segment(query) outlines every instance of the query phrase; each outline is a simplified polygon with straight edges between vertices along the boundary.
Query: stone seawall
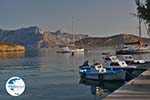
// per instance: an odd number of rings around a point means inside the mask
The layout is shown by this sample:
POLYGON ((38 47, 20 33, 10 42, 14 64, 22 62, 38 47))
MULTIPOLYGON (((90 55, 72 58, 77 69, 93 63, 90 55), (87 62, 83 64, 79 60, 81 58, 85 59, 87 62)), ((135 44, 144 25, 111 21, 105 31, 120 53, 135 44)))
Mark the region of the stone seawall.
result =
POLYGON ((150 100, 150 70, 148 70, 144 72, 136 78, 133 79, 126 84, 115 91, 111 94, 107 96, 104 100, 150 100))

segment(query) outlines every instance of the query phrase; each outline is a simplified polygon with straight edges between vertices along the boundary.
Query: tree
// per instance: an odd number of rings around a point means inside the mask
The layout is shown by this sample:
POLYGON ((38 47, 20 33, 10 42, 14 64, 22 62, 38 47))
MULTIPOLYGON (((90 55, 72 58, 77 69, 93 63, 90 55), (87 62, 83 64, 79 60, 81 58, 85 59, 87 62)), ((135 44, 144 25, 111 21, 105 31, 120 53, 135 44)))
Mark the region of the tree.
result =
POLYGON ((137 11, 139 19, 145 20, 143 21, 147 24, 148 28, 148 34, 150 31, 150 0, 142 0, 144 2, 142 3, 141 4, 140 0, 135 0, 137 7, 137 11))

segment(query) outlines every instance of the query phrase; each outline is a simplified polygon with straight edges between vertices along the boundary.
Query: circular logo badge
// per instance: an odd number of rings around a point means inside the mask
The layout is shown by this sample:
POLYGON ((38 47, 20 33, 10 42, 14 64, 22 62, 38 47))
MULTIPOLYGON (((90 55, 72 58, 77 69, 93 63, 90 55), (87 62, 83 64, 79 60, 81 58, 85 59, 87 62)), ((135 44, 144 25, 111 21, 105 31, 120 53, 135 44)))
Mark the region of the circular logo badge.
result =
POLYGON ((6 83, 6 89, 8 93, 12 96, 19 96, 24 92, 25 88, 25 84, 23 80, 19 77, 12 77, 8 79, 6 83))

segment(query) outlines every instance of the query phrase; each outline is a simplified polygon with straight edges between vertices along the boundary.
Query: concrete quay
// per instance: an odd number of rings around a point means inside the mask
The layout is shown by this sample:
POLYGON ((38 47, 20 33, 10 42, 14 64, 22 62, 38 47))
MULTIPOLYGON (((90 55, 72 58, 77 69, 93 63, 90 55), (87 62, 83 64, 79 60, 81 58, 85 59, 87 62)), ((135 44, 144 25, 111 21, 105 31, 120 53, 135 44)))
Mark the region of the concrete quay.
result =
POLYGON ((131 80, 121 87, 109 95, 105 98, 102 100, 150 100, 150 70, 148 70, 144 72, 137 77, 131 80))

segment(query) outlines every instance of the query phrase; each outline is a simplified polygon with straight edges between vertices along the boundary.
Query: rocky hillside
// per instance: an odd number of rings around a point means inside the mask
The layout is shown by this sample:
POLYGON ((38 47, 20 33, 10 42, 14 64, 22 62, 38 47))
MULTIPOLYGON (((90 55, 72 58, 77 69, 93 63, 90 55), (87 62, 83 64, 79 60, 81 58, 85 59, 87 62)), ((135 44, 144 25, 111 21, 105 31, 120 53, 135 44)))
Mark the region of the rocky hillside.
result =
MULTIPOLYGON (((138 36, 133 35, 129 34, 123 34, 107 37, 88 37, 88 35, 78 34, 71 34, 63 32, 60 30, 59 30, 55 32, 48 32, 38 27, 34 26, 33 27, 23 28, 15 30, 6 30, 0 29, 0 42, 8 42, 22 45, 26 47, 33 48, 39 48, 56 47, 60 47, 65 45, 70 46, 74 46, 74 41, 76 41, 75 45, 78 47, 84 47, 89 48, 94 47, 113 46, 120 45, 125 43, 134 42, 138 41, 138 36)), ((150 42, 148 38, 143 38, 143 42, 146 43, 150 43, 150 42)))
POLYGON ((69 34, 64 32, 61 32, 61 30, 59 30, 55 32, 47 32, 39 28, 40 27, 32 26, 34 27, 23 28, 16 30, 4 30, 0 29, 0 41, 5 42, 9 42, 18 44, 22 45, 26 47, 32 48, 36 47, 34 48, 41 48, 57 46, 69 45, 73 45, 75 39, 76 40, 77 40, 88 37, 88 35, 76 34, 77 35, 73 34, 69 34))
POLYGON ((24 51, 25 49, 23 46, 11 43, 1 42, 0 43, 0 52, 6 51, 4 52, 11 51, 24 51))
MULTIPOLYGON (((137 42, 139 38, 139 37, 134 35, 128 34, 121 34, 117 35, 108 37, 89 37, 76 42, 76 46, 79 47, 81 47, 81 43, 83 48, 84 45, 85 48, 94 47, 99 47, 110 46, 114 46, 121 45, 125 43, 137 42)), ((150 39, 146 38, 143 38, 143 42, 145 43, 149 43, 150 45, 150 39)))

